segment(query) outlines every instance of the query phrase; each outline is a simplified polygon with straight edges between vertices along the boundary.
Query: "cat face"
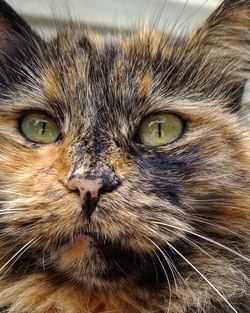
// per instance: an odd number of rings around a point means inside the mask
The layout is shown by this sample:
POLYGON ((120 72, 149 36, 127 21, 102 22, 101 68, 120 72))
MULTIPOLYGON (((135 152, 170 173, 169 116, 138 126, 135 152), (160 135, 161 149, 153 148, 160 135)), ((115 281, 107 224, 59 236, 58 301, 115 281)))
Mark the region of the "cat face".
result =
MULTIPOLYGON (((232 23, 229 17, 234 16, 236 27, 227 31, 234 35, 240 18, 249 16, 249 3, 243 1, 237 6, 224 5, 190 38, 180 41, 146 30, 126 36, 103 38, 96 35, 70 31, 47 43, 36 37, 27 26, 22 25, 10 40, 5 32, 5 50, 2 57, 0 120, 0 171, 1 241, 5 262, 13 256, 15 260, 8 271, 8 275, 24 275, 47 270, 55 281, 70 280, 90 289, 128 288, 132 286, 173 285, 177 271, 185 279, 190 276, 200 286, 197 273, 184 259, 188 260, 200 270, 205 267, 210 281, 217 283, 219 270, 221 277, 245 276, 235 265, 235 254, 221 246, 231 249, 236 241, 240 250, 246 249, 243 237, 249 238, 249 158, 247 154, 245 130, 237 113, 246 77, 247 56, 238 51, 246 33, 238 34, 239 40, 232 36, 230 44, 224 51, 225 31, 218 34, 219 23, 232 23), (179 134, 168 142, 153 143, 162 135, 150 129, 152 121, 157 128, 169 116, 178 120, 179 134), (39 137, 33 137, 38 126, 39 137), (153 142, 144 137, 153 136, 153 142), (221 273, 222 265, 226 269, 221 273)), ((2 27, 12 28, 9 19, 4 17, 2 27)))

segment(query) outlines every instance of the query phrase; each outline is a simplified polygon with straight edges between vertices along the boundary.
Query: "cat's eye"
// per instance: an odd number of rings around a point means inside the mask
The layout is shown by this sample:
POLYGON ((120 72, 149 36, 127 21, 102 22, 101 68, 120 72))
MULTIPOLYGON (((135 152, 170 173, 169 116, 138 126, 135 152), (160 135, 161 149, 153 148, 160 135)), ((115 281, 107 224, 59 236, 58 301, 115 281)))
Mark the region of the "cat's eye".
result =
POLYGON ((45 113, 41 112, 31 112, 33 113, 29 113, 23 117, 20 123, 20 129, 23 135, 33 142, 43 144, 48 144, 57 141, 60 135, 60 130, 58 126, 54 120, 45 113))
POLYGON ((184 123, 183 119, 178 116, 174 114, 166 113, 159 113, 157 114, 153 114, 146 117, 142 122, 139 128, 138 135, 138 139, 140 143, 150 146, 160 146, 165 145, 171 143, 181 137, 184 129, 184 123))

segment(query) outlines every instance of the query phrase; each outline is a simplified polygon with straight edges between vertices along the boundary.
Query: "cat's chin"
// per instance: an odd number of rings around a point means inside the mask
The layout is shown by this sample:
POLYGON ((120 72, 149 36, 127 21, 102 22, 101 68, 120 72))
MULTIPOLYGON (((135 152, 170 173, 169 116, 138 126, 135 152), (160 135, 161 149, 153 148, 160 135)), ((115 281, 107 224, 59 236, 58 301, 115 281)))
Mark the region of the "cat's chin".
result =
POLYGON ((125 286, 137 277, 135 269, 138 268, 140 258, 133 251, 122 248, 119 243, 115 243, 97 233, 84 232, 63 243, 56 253, 56 257, 53 263, 55 264, 61 275, 89 289, 95 288, 106 289, 113 288, 119 286, 125 286))
MULTIPOLYGON (((168 260, 160 254, 148 252, 140 253, 134 249, 125 246, 118 241, 114 241, 100 233, 94 232, 84 232, 79 232, 70 239, 61 240, 60 248, 53 253, 54 258, 51 265, 57 273, 56 278, 68 280, 89 290, 97 289, 106 291, 116 288, 129 288, 136 285, 141 286, 163 283, 166 283, 166 272, 170 272, 167 275, 171 278, 171 271, 169 268, 168 260)), ((170 257, 173 252, 167 247, 162 247, 170 257)))

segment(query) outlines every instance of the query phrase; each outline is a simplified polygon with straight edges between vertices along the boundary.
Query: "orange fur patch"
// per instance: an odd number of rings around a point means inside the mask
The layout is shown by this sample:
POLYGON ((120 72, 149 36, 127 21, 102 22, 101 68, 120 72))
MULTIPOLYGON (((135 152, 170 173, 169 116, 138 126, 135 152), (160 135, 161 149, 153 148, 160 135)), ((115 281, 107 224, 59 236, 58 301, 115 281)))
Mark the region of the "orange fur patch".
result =
POLYGON ((145 73, 141 75, 141 76, 138 80, 139 88, 138 86, 139 91, 139 95, 142 99, 146 97, 149 93, 152 85, 152 75, 151 77, 150 73, 145 73))
POLYGON ((51 68, 49 68, 46 73, 44 77, 44 82, 43 87, 44 85, 45 92, 49 98, 53 99, 57 99, 58 98, 57 87, 57 80, 55 71, 51 68))
POLYGON ((128 164, 128 160, 126 155, 122 153, 114 153, 112 157, 109 161, 110 165, 114 168, 115 172, 117 175, 122 177, 127 175, 130 171, 131 169, 131 165, 128 164))

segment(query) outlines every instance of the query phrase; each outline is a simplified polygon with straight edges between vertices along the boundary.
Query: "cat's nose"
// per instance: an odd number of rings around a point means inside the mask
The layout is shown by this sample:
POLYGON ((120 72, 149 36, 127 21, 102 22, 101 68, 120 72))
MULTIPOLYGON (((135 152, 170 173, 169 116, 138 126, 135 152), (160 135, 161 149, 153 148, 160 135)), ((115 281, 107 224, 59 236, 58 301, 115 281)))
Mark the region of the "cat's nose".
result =
POLYGON ((91 217, 95 210, 98 202, 100 193, 108 192, 113 190, 119 184, 116 179, 112 179, 105 177, 99 177, 97 178, 91 177, 91 179, 86 179, 79 177, 75 176, 66 183, 67 187, 71 190, 76 190, 80 192, 80 196, 82 205, 82 210, 85 216, 90 223, 91 217))
POLYGON ((81 202, 82 206, 82 210, 84 214, 88 221, 90 221, 92 215, 96 208, 98 201, 100 189, 103 188, 103 184, 102 179, 94 179, 92 180, 75 177, 69 181, 67 185, 69 189, 74 190, 78 190, 80 193, 81 202))

